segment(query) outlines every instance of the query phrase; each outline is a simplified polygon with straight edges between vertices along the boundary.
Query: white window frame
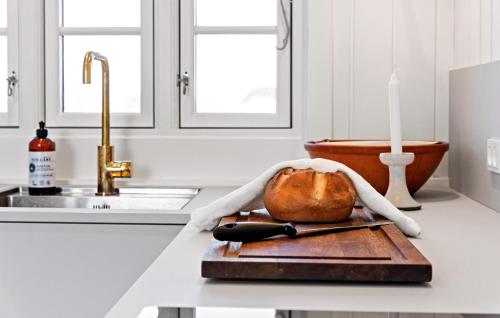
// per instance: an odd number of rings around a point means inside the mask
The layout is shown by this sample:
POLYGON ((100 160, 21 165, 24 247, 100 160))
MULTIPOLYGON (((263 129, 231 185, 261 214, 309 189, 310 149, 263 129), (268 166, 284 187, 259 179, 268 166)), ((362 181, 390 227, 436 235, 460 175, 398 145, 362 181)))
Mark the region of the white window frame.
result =
MULTIPOLYGON (((63 113, 62 99, 63 101, 61 75, 60 36, 69 35, 141 35, 141 112, 137 114, 113 112, 111 126, 115 128, 154 128, 154 66, 153 51, 154 15, 153 0, 141 0, 141 27, 83 27, 79 28, 69 27, 60 27, 60 0, 45 0, 45 101, 45 115, 48 127, 74 128, 83 127, 101 127, 101 113, 63 113)), ((114 80, 112 73, 110 81, 114 80)), ((114 103, 111 98, 110 104, 114 103)), ((114 63, 111 59, 110 64, 114 63)))
MULTIPOLYGON (((179 73, 183 75, 186 71, 190 76, 190 83, 184 96, 179 86, 180 106, 180 128, 292 128, 292 100, 291 96, 292 76, 291 48, 293 43, 292 38, 293 31, 290 35, 290 40, 285 50, 277 51, 278 66, 277 93, 277 112, 273 114, 227 113, 202 113, 196 112, 195 105, 195 55, 195 40, 196 34, 277 34, 277 46, 281 44, 281 38, 286 33, 284 23, 279 10, 278 27, 262 27, 258 26, 252 27, 198 27, 194 25, 195 19, 194 0, 180 0, 180 68, 179 73)), ((292 1, 286 0, 286 8, 291 30, 293 27, 291 13, 292 1)), ((278 7, 281 0, 277 0, 278 7)))
MULTIPOLYGON (((15 72, 17 79, 19 75, 18 66, 18 61, 19 57, 18 53, 19 49, 18 36, 18 0, 7 0, 7 28, 0 28, 0 35, 7 36, 7 56, 8 74, 0 74, 0 80, 5 81, 7 77, 12 75, 12 72, 15 72)), ((13 94, 8 97, 7 103, 8 109, 7 113, 0 113, 0 127, 18 127, 19 123, 19 82, 13 88, 13 94)))

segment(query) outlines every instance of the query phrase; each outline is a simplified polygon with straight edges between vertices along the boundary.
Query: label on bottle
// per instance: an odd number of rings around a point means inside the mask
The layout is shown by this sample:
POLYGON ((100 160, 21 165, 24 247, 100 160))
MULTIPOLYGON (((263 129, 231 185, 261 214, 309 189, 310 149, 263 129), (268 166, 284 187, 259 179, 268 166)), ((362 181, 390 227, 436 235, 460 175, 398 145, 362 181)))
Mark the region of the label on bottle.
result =
POLYGON ((55 164, 56 154, 55 150, 50 152, 29 152, 29 187, 34 188, 46 188, 55 187, 55 164))

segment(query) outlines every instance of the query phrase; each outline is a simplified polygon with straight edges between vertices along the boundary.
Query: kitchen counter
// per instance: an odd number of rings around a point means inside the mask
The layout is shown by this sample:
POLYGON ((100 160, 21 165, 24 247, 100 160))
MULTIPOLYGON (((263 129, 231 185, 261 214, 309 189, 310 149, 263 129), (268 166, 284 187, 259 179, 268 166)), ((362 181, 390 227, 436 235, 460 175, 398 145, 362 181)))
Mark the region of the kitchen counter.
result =
POLYGON ((200 276, 200 261, 211 239, 211 233, 198 233, 186 226, 181 232, 107 314, 107 318, 118 318, 135 317, 146 306, 193 308, 203 306, 216 307, 267 308, 307 311, 432 313, 455 313, 500 314, 500 254, 498 250, 500 243, 500 214, 466 197, 446 189, 428 189, 420 192, 418 198, 423 205, 423 210, 407 213, 418 221, 423 230, 421 237, 411 241, 433 264, 433 279, 431 283, 422 285, 400 284, 381 284, 257 281, 218 281, 205 279, 200 276))

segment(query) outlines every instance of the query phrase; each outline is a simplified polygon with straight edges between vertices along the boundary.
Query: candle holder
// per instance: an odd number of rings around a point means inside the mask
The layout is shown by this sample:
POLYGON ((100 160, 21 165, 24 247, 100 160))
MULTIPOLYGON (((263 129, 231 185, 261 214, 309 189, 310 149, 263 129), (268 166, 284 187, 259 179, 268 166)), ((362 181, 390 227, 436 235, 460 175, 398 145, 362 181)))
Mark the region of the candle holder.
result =
POLYGON ((412 163, 415 157, 413 153, 404 153, 400 154, 386 153, 381 153, 379 158, 381 162, 389 167, 389 186, 385 197, 399 209, 405 211, 421 210, 421 205, 413 199, 408 190, 406 180, 406 166, 412 163))

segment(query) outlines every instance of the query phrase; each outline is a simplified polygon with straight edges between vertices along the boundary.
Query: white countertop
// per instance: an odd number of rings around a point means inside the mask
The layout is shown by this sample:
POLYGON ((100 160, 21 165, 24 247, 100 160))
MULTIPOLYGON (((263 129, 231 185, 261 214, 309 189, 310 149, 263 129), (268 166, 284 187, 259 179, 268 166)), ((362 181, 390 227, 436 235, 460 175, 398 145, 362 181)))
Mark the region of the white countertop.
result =
POLYGON ((418 199, 423 203, 423 211, 408 213, 417 220, 423 229, 422 237, 411 240, 416 246, 433 264, 433 281, 425 285, 397 284, 373 284, 260 281, 219 281, 203 279, 200 275, 202 255, 211 239, 211 233, 197 233, 186 227, 113 307, 107 314, 107 318, 135 317, 146 306, 195 308, 200 306, 215 307, 270 308, 289 310, 367 312, 454 313, 500 314, 500 214, 470 199, 448 190, 422 190, 418 199))

